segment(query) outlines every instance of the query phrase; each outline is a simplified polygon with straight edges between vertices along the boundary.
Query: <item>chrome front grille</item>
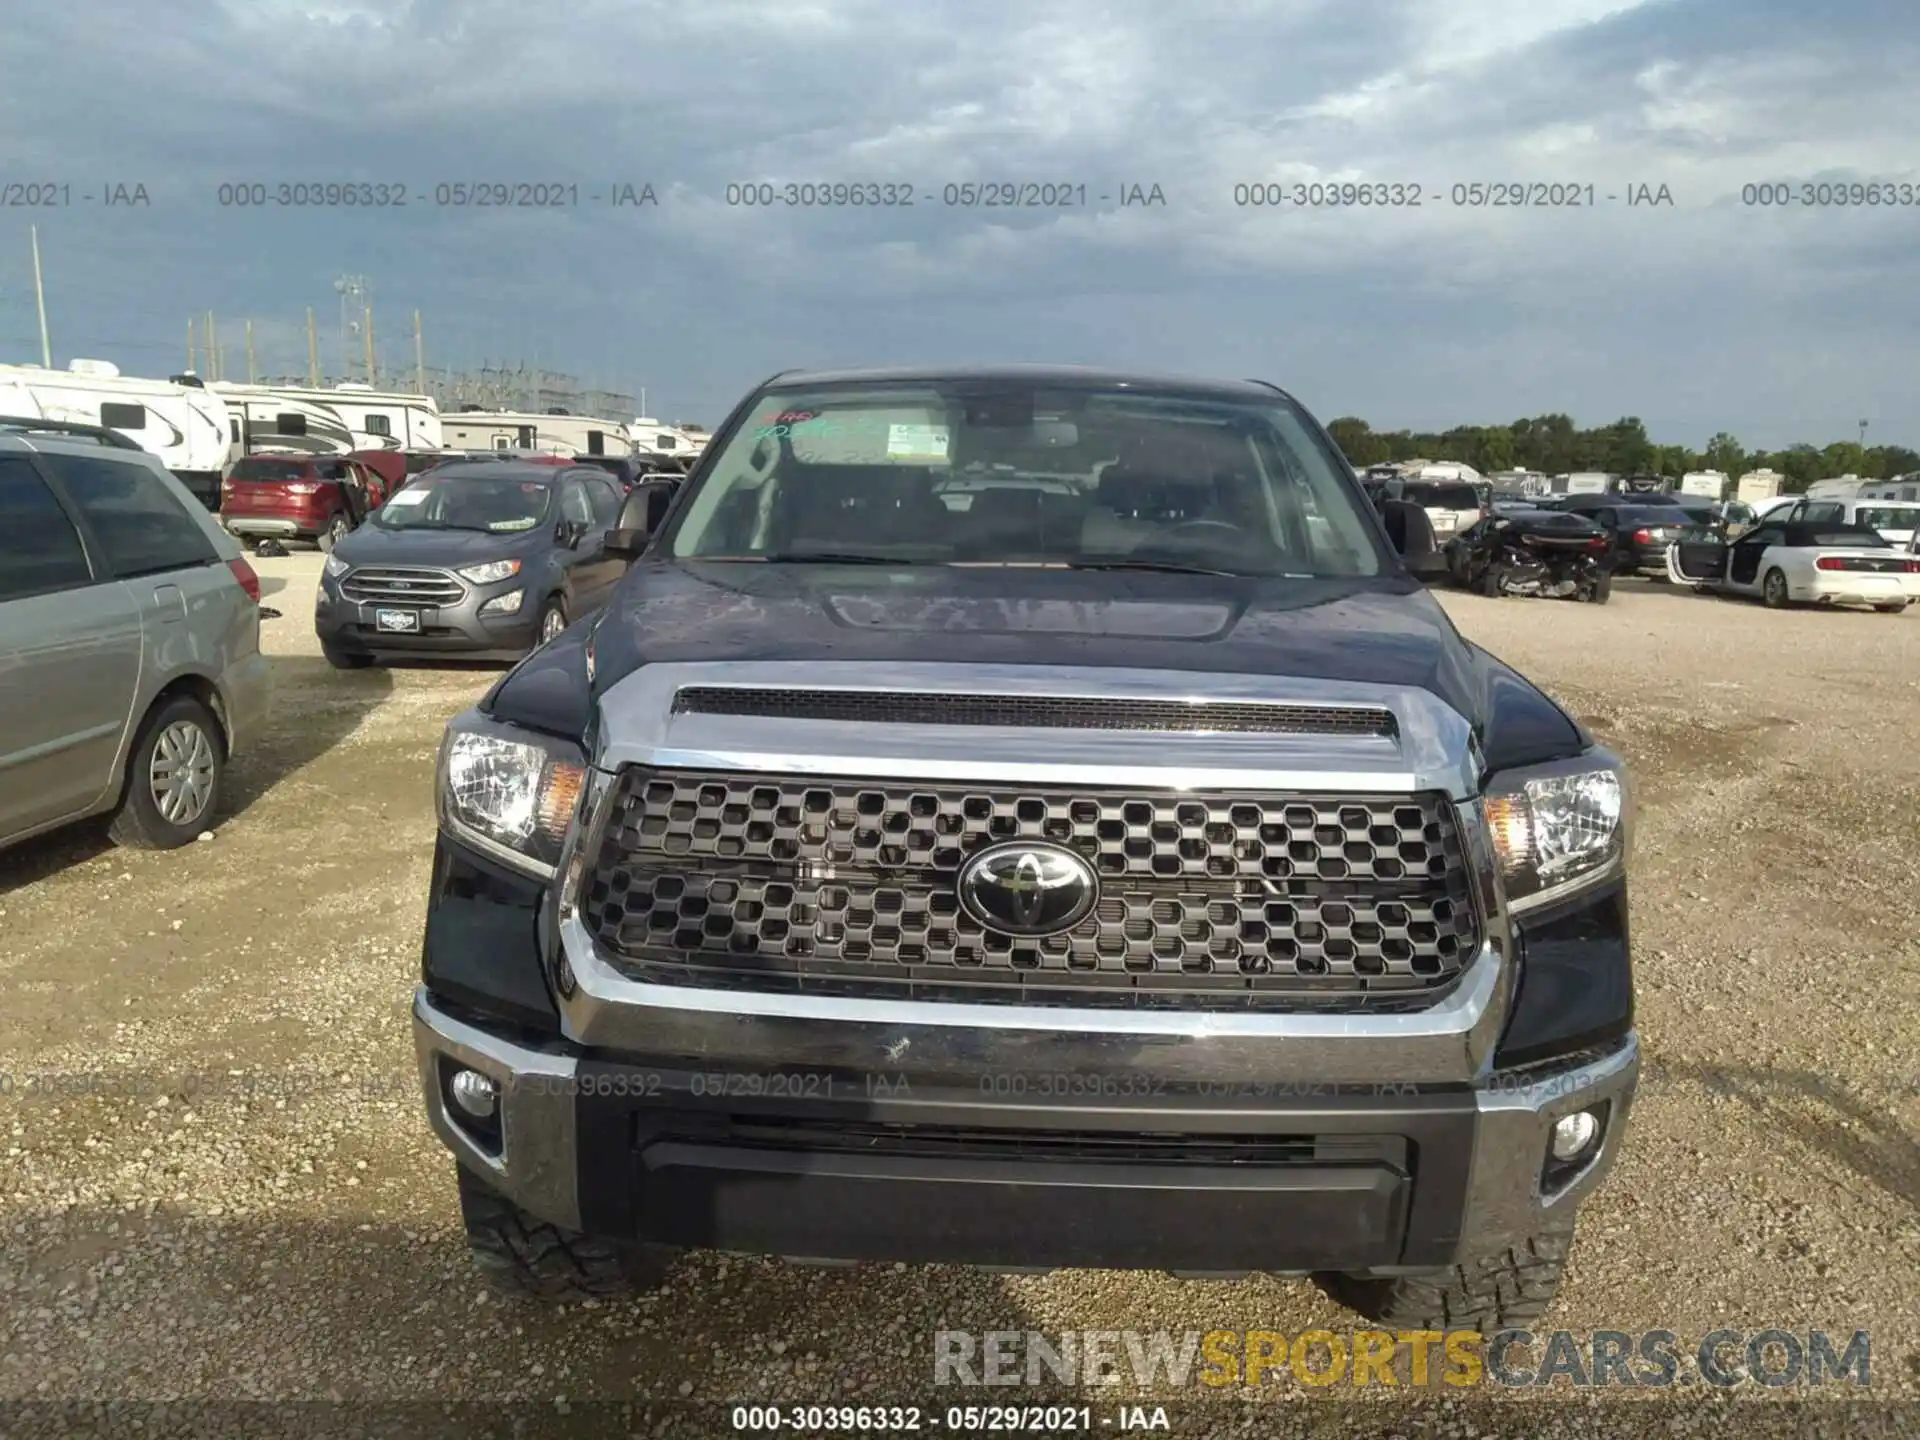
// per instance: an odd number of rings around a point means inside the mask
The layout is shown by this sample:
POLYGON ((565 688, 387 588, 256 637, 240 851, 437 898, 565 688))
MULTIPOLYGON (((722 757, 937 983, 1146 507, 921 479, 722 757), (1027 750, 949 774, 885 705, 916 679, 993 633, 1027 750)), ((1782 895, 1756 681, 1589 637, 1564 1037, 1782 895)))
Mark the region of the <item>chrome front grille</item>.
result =
POLYGON ((466 594, 465 586, 448 570, 422 567, 364 567, 350 570, 340 583, 342 597, 359 603, 394 604, 439 607, 458 603, 466 594))
POLYGON ((621 775, 581 896, 581 915, 605 955, 632 979, 765 990, 1086 1005, 1172 1004, 1224 1008, 1425 993, 1449 981, 1473 956, 1479 937, 1463 840, 1445 796, 1239 794, 884 782, 632 768, 621 775), (1047 840, 1078 850, 1102 877, 1096 910, 1067 935, 1019 940, 986 929, 959 908, 957 870, 979 848, 1013 839, 1047 840))

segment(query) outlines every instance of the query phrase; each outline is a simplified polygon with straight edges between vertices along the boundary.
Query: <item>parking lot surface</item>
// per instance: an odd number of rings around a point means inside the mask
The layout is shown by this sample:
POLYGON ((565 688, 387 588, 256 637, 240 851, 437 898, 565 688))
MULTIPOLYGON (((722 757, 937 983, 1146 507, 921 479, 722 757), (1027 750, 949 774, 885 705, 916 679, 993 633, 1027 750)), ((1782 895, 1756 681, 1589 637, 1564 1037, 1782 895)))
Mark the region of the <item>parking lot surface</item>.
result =
MULTIPOLYGON (((442 725, 499 671, 455 664, 336 673, 317 654, 310 618, 318 555, 261 560, 277 692, 272 730, 233 766, 227 812, 211 838, 168 855, 117 851, 85 831, 0 854, 0 1147, 0 1399, 159 1398, 587 1401, 594 1397, 897 1401, 929 1391, 936 1330, 1352 1329, 1359 1323, 1302 1281, 1183 1282, 1153 1273, 1018 1276, 898 1267, 826 1270, 703 1254, 683 1260, 668 1291, 635 1302, 559 1310, 516 1307, 485 1295, 460 1239, 451 1161, 426 1129, 407 1028, 434 830, 431 771, 442 725)), ((1920 1400, 1920 648, 1920 614, 1784 612, 1625 581, 1607 606, 1442 595, 1463 631, 1543 685, 1633 764, 1640 804, 1632 895, 1641 1025, 1648 1063, 1624 1160, 1582 1215, 1571 1274, 1550 1328, 1675 1331, 1686 1343, 1718 1328, 1872 1331, 1872 1396, 1920 1400)), ((1337 1422, 1342 1391, 1324 1391, 1312 1413, 1337 1422)), ((1259 1400, 1299 1396, 1293 1379, 1274 1376, 1259 1400)))

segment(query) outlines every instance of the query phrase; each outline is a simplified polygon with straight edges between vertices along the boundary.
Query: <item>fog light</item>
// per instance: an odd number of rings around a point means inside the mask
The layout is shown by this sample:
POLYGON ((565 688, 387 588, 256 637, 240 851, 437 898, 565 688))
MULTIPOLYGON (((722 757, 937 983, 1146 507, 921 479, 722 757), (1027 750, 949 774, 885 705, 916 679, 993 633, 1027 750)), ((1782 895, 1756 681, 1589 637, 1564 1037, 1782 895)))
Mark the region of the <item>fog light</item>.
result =
POLYGON ((1552 1132, 1550 1146, 1552 1156, 1557 1160, 1566 1161, 1576 1159, 1591 1146, 1599 1133, 1600 1125, 1598 1117, 1591 1111, 1583 1110, 1564 1117, 1555 1123, 1552 1132))
POLYGON ((476 1119, 486 1119, 493 1115, 497 1101, 497 1087, 491 1078, 471 1070, 460 1070, 449 1081, 449 1091, 458 1106, 476 1119))

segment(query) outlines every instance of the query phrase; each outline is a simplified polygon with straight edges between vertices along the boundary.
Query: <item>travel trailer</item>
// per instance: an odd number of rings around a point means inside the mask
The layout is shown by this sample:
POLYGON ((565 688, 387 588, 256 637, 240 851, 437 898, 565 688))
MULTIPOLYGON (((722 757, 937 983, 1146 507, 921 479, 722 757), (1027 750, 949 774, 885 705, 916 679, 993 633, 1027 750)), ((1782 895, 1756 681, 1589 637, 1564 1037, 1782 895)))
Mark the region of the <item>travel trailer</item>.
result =
POLYGON ((1697 496, 1717 502, 1724 497, 1728 478, 1724 472, 1715 471, 1687 472, 1682 476, 1678 486, 1678 493, 1697 496))
POLYGON ((1914 472, 1882 481, 1872 482, 1863 486, 1859 492, 1859 499, 1883 499, 1913 502, 1920 502, 1920 472, 1914 472))
POLYGON ((1486 477, 1497 495, 1521 495, 1529 497, 1542 497, 1551 493, 1551 480, 1546 474, 1522 469, 1490 472, 1486 477))
POLYGON ((218 381, 209 389, 226 401, 230 414, 229 459, 265 452, 316 454, 345 454, 362 447, 340 414, 327 404, 299 398, 270 387, 218 381))
POLYGON ((703 434, 696 436, 690 432, 652 418, 640 417, 627 426, 637 451, 647 454, 664 454, 680 456, 695 456, 703 449, 707 437, 703 434))
POLYGON ((248 386, 217 381, 212 388, 218 391, 258 392, 264 395, 325 407, 336 415, 350 433, 351 449, 436 450, 443 448, 441 413, 435 400, 429 396, 401 391, 377 390, 363 383, 343 382, 332 387, 248 386))
POLYGON ((122 375, 109 361, 75 359, 65 371, 34 365, 0 365, 0 415, 84 423, 120 431, 155 456, 211 509, 218 506, 220 476, 229 453, 229 419, 226 406, 191 374, 160 381, 122 375))
POLYGON ((634 442, 628 426, 620 422, 572 414, 560 408, 543 413, 483 411, 476 407, 457 410, 442 416, 443 446, 448 449, 519 449, 559 455, 624 455, 634 453, 634 442))
POLYGON ((1757 507, 1760 502, 1780 495, 1785 477, 1779 473, 1768 469, 1759 469, 1742 474, 1737 483, 1735 497, 1739 501, 1757 507))
POLYGON ((1567 475, 1563 493, 1571 495, 1607 493, 1611 490, 1616 477, 1604 472, 1575 472, 1567 475))
POLYGON ((1808 499, 1850 499, 1857 495, 1866 483, 1856 474, 1850 473, 1842 476, 1818 480, 1809 484, 1804 494, 1808 499))

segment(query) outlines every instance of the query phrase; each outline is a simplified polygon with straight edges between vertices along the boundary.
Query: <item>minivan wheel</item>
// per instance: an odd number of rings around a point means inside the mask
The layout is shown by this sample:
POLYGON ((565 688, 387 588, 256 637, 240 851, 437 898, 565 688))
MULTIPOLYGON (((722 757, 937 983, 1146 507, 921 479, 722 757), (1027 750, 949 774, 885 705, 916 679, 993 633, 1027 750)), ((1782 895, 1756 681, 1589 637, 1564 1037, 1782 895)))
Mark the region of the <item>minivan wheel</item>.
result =
POLYGON ((550 598, 543 608, 540 617, 537 643, 544 645, 566 629, 568 620, 564 603, 559 597, 550 598))
POLYGON ((1763 601, 1770 608, 1786 608, 1789 599, 1787 583, 1783 572, 1777 568, 1768 570, 1763 582, 1763 601))
POLYGON ((138 849, 172 849, 194 840, 206 827, 215 811, 224 770, 224 740, 215 718, 199 700, 182 694, 168 700, 148 716, 130 753, 124 795, 108 831, 115 844, 138 849))
POLYGON ((345 538, 352 528, 350 521, 344 512, 336 512, 329 521, 327 527, 315 540, 321 553, 331 553, 338 543, 345 538))

